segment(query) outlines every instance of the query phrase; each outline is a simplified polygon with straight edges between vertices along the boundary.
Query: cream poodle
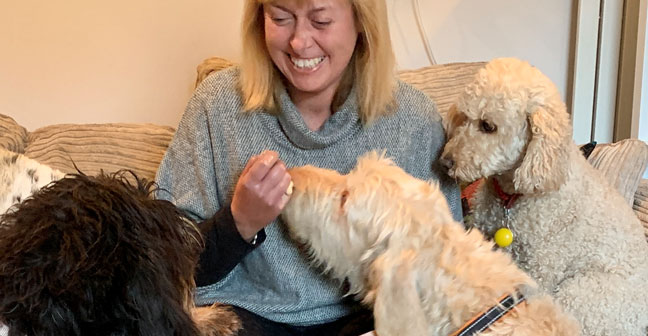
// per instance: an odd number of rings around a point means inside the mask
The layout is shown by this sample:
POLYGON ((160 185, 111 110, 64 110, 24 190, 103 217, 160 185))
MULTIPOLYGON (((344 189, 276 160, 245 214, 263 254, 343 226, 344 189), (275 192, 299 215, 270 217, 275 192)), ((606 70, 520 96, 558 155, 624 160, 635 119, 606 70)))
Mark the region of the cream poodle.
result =
MULTIPOLYGON (((346 176, 333 171, 309 166, 293 168, 289 171, 294 182, 293 195, 281 214, 292 235, 299 241, 306 243, 315 261, 321 264, 335 279, 348 280, 351 294, 355 294, 374 310, 376 332, 379 336, 408 335, 414 336, 455 334, 467 322, 489 308, 497 307, 502 296, 511 295, 510 301, 519 303, 513 310, 478 335, 579 335, 579 327, 576 321, 565 313, 548 295, 536 293, 534 281, 516 266, 508 254, 494 250, 478 230, 466 232, 460 223, 453 220, 446 201, 438 186, 412 177, 387 159, 373 152, 361 157, 355 169, 346 176)), ((474 335, 466 332, 459 335, 474 335)))
POLYGON ((603 335, 646 336, 648 324, 648 246, 638 219, 619 193, 588 163, 572 140, 569 116, 554 84, 537 69, 522 61, 514 59, 496 59, 487 64, 467 87, 449 113, 447 127, 449 139, 442 155, 442 162, 449 170, 450 175, 464 181, 486 178, 473 200, 475 226, 490 238, 500 229, 506 226, 513 234, 512 244, 506 248, 520 267, 527 272, 581 322, 585 335, 603 335))

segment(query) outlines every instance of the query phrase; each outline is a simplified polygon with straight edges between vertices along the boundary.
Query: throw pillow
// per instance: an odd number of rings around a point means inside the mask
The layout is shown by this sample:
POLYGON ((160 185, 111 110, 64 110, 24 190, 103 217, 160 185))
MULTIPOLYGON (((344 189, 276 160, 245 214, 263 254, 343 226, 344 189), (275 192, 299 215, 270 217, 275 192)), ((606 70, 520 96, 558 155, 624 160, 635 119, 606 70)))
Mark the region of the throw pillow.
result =
POLYGON ((13 205, 21 202, 38 190, 52 181, 62 178, 64 174, 45 165, 39 163, 20 154, 8 151, 0 148, 0 214, 4 213, 13 205))
POLYGON ((604 175, 613 187, 615 187, 626 200, 629 206, 633 206, 634 196, 642 176, 648 163, 648 146, 645 142, 635 139, 627 139, 611 144, 598 144, 594 149, 588 160, 592 165, 604 175))

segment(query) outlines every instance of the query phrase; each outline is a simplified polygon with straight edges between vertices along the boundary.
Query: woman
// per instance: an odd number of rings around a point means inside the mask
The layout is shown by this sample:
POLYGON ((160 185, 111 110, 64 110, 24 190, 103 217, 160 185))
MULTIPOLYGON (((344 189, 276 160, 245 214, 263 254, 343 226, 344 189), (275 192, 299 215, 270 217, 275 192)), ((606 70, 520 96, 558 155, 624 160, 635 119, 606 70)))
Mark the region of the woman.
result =
POLYGON ((169 192, 159 196, 170 198, 199 221, 207 242, 197 273, 197 305, 221 302, 233 305, 244 322, 244 335, 342 334, 343 329, 356 334, 366 330, 344 327, 354 316, 362 318, 362 314, 339 285, 309 265, 308 257, 288 235, 278 216, 288 198, 284 194, 290 182, 286 167, 310 164, 346 173, 354 166, 357 157, 370 150, 384 150, 397 164, 416 177, 438 180, 456 218, 461 216, 458 187, 438 170, 436 161, 445 141, 440 119, 433 103, 422 93, 396 79, 384 0, 246 0, 242 28, 244 54, 241 65, 212 74, 198 88, 191 100, 158 171, 158 184, 169 192))

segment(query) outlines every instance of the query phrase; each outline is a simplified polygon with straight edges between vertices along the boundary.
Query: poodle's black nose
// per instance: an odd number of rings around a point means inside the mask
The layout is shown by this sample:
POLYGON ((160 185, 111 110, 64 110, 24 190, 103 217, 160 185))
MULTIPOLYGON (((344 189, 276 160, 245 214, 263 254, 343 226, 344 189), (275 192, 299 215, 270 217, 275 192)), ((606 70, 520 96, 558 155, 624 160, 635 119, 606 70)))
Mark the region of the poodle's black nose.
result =
POLYGON ((441 166, 448 170, 452 169, 454 165, 455 162, 454 161, 451 157, 447 156, 443 156, 439 159, 439 164, 440 162, 441 166))

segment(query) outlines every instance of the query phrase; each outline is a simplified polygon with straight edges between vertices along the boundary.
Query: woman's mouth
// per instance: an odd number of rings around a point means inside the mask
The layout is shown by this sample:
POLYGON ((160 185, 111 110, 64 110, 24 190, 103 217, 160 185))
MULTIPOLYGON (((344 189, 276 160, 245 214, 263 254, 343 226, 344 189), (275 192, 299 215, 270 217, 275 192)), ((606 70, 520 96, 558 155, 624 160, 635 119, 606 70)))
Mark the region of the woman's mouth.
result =
POLYGON ((326 57, 324 56, 312 58, 297 58, 291 55, 289 55, 289 57, 294 66, 299 69, 310 70, 311 70, 317 67, 326 57))

